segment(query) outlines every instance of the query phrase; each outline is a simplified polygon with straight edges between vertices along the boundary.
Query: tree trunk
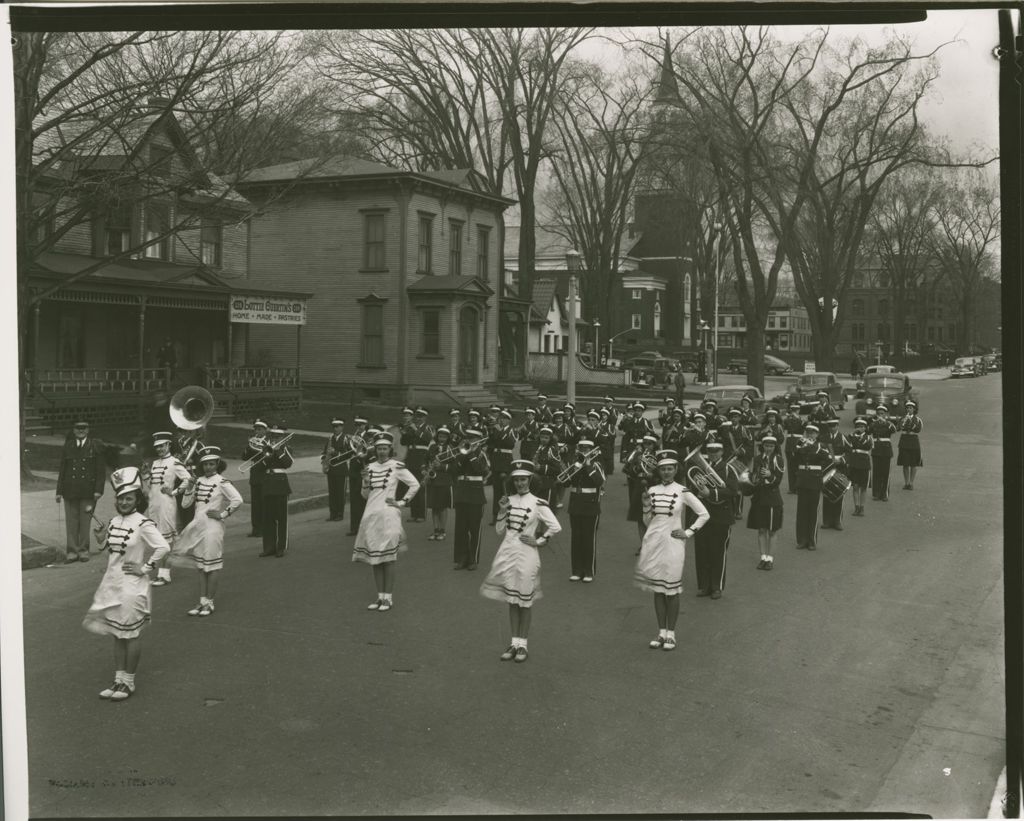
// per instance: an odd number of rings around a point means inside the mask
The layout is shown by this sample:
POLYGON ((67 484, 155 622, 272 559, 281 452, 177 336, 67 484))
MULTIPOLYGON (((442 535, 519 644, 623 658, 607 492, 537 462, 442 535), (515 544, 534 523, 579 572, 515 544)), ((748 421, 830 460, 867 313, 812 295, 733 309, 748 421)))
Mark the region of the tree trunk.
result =
POLYGON ((812 345, 816 371, 833 371, 834 351, 834 345, 833 338, 834 328, 830 325, 826 327, 824 323, 820 323, 818 333, 812 335, 812 345))
POLYGON ((524 299, 532 299, 532 293, 535 269, 536 254, 535 215, 535 205, 531 196, 523 196, 520 202, 520 208, 521 222, 518 254, 519 270, 519 276, 518 297, 524 299))
POLYGON ((757 387, 764 396, 764 368, 765 334, 763 321, 758 321, 751 323, 748 318, 747 343, 747 384, 757 387))

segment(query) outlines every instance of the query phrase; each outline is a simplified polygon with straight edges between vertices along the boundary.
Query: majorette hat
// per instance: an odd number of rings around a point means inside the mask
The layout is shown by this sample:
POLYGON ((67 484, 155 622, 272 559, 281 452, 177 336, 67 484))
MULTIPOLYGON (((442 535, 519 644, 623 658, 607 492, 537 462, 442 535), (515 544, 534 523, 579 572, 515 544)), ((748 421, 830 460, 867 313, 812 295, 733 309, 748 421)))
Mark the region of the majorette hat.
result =
POLYGON ((761 444, 769 443, 773 444, 777 444, 777 438, 771 435, 766 435, 760 439, 761 444))
POLYGON ((730 429, 734 427, 734 424, 732 420, 724 420, 719 426, 720 429, 730 429))
POLYGON ((212 460, 221 460, 221 449, 217 446, 206 446, 199 451, 198 460, 201 462, 212 460))
POLYGON ((502 410, 501 406, 497 405, 498 404, 492 404, 488 409, 489 411, 494 413, 498 413, 502 410))
POLYGON ((676 407, 672 409, 671 413, 674 415, 679 414, 677 415, 684 416, 686 411, 681 407, 676 407))
POLYGON ((740 401, 741 403, 745 401, 749 403, 753 402, 752 401, 751 398, 748 394, 744 394, 741 398, 740 401))
POLYGON ((557 409, 553 411, 552 416, 555 417, 560 416, 564 417, 565 413, 562 409, 557 409))
POLYGON ((367 439, 371 439, 382 433, 381 428, 375 426, 368 428, 365 432, 366 436, 363 438, 367 439))
POLYGON ((393 437, 390 433, 384 432, 380 432, 373 442, 374 447, 384 444, 389 446, 393 446, 393 437))
POLYGON ((595 443, 591 440, 587 439, 580 439, 577 443, 577 447, 584 446, 593 447, 595 443))
POLYGON ((819 429, 817 425, 811 424, 807 424, 804 429, 804 432, 811 432, 818 433, 819 429))
POLYGON ((162 431, 152 433, 153 442, 151 443, 155 446, 162 444, 170 444, 174 439, 174 435, 170 432, 162 431))
POLYGON ((467 413, 467 416, 475 416, 479 418, 480 414, 479 410, 471 408, 467 413))
POLYGON ((664 449, 656 451, 655 456, 660 459, 670 459, 678 461, 678 454, 676 450, 672 449, 664 449))
POLYGON ((819 390, 815 395, 819 398, 825 397, 823 398, 828 398, 828 392, 824 390, 819 390))
POLYGON ((339 425, 343 425, 345 424, 344 420, 337 416, 335 416, 331 421, 331 426, 339 425))
POLYGON ((672 465, 674 466, 679 464, 678 458, 672 457, 665 457, 659 459, 657 463, 657 467, 661 467, 667 465, 672 465))
POLYGON ((717 408, 717 401, 712 398, 705 398, 701 404, 708 405, 713 405, 717 408))
POLYGON ((113 471, 110 477, 110 483, 116 497, 124 494, 138 490, 142 490, 141 474, 138 468, 129 466, 113 471))
POLYGON ((666 402, 669 402, 673 404, 677 404, 675 398, 670 396, 666 398, 666 402))
POLYGON ((527 471, 531 473, 535 472, 535 465, 531 460, 520 459, 511 461, 512 471, 519 470, 527 471))
MULTIPOLYGON (((524 477, 533 477, 533 470, 521 466, 516 469, 511 471, 510 476, 511 478, 524 477)), ((529 464, 533 463, 526 463, 529 464)))
POLYGON ((269 426, 267 422, 260 418, 255 418, 252 423, 254 427, 259 427, 268 428, 269 426))
POLYGON ((646 405, 641 402, 635 402, 630 408, 634 410, 638 409, 642 411, 646 411, 646 405))
POLYGON ((800 403, 791 403, 788 407, 789 410, 798 410, 802 407, 800 403))
POLYGON ((80 417, 73 423, 72 427, 76 428, 85 427, 89 427, 90 423, 86 420, 80 417))
POLYGON ((424 406, 420 405, 415 410, 415 415, 420 415, 425 417, 429 415, 427 410, 424 406))
POLYGON ((742 411, 737 407, 732 407, 726 412, 730 415, 733 414, 741 415, 742 411))
POLYGON ((832 418, 834 419, 830 419, 826 420, 826 424, 830 425, 831 426, 838 426, 839 424, 839 419, 837 418, 832 418))
POLYGON ((876 412, 883 411, 888 413, 888 408, 886 405, 884 400, 880 400, 876 408, 876 412))
POLYGON ((451 432, 448 427, 442 425, 442 426, 438 427, 436 431, 435 430, 435 435, 439 435, 443 433, 450 436, 451 432))
POLYGON ((539 435, 545 434, 552 435, 553 433, 552 429, 548 426, 544 426, 539 429, 538 434, 539 435))
POLYGON ((853 422, 854 426, 864 426, 866 427, 868 423, 866 418, 862 417, 858 417, 853 422))
POLYGON ((548 400, 548 396, 543 394, 539 394, 537 398, 539 402, 540 401, 546 401, 548 400))

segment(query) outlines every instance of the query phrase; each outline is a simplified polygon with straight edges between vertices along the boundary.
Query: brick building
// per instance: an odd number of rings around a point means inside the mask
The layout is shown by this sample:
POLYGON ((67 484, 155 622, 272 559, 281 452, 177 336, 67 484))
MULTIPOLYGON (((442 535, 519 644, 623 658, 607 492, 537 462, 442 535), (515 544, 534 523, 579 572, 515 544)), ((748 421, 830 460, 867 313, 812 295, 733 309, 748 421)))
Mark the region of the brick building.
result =
POLYGON ((322 391, 353 388, 365 398, 445 404, 475 401, 502 376, 509 381, 524 381, 528 302, 500 296, 502 287, 503 212, 513 201, 490 193, 483 177, 472 171, 407 172, 349 156, 287 163, 250 172, 237 188, 263 208, 252 227, 251 280, 266 284, 284 281, 313 293, 308 303, 308 324, 300 340, 283 339, 274 329, 255 328, 249 346, 276 362, 302 361, 302 385, 322 391))

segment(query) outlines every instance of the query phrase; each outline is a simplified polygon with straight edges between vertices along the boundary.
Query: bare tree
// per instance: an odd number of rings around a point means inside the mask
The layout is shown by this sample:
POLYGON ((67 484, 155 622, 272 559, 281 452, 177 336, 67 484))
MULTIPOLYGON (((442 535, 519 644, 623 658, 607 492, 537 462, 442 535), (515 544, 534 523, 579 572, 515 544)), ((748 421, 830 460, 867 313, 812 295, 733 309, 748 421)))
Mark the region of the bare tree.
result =
POLYGON ((970 345, 974 337, 974 323, 977 299, 984 279, 999 281, 999 276, 994 257, 995 246, 1000 235, 1000 202, 997 188, 979 174, 967 172, 961 174, 943 193, 935 207, 937 230, 934 236, 933 252, 957 303, 960 329, 958 336, 965 348, 970 345))
POLYGON ((552 217, 546 222, 581 251, 586 275, 581 280, 583 301, 606 328, 611 328, 615 309, 615 278, 622 252, 622 242, 627 230, 637 176, 645 147, 645 113, 649 97, 646 79, 633 73, 615 78, 593 64, 578 84, 566 85, 559 94, 553 120, 558 141, 552 151, 551 166, 555 181, 549 208, 552 217))

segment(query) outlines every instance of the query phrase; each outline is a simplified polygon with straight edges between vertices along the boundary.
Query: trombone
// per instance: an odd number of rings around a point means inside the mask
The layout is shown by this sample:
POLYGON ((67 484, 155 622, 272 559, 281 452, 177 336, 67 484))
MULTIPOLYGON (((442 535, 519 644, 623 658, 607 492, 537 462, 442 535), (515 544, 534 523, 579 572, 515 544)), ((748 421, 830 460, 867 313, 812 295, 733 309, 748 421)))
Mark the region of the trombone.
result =
POLYGON ((576 475, 585 467, 591 466, 597 458, 601 455, 601 451, 595 447, 586 453, 581 460, 569 466, 556 476, 556 482, 560 484, 567 484, 573 481, 576 475))
POLYGON ((267 457, 276 452, 279 452, 294 435, 294 432, 290 432, 278 441, 272 444, 265 444, 262 453, 257 456, 252 457, 239 465, 237 470, 241 473, 247 473, 254 467, 262 463, 267 457))
POLYGON ((325 473, 330 468, 337 467, 346 464, 355 458, 360 458, 365 455, 367 448, 367 444, 363 438, 357 434, 352 434, 349 439, 350 448, 346 451, 339 452, 328 460, 325 453, 321 458, 325 473))

